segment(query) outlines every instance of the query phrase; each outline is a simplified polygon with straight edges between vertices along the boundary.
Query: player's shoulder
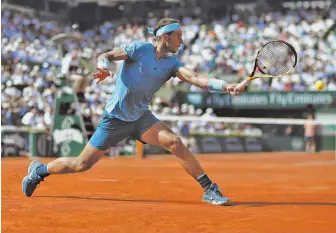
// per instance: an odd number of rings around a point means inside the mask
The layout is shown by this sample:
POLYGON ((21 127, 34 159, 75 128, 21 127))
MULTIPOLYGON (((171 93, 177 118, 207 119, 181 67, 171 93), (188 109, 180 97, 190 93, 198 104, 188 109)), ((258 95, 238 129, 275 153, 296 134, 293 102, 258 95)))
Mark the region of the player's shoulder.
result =
POLYGON ((136 41, 132 43, 135 45, 133 46, 136 46, 138 48, 143 48, 148 49, 152 47, 154 47, 152 43, 148 42, 136 41))

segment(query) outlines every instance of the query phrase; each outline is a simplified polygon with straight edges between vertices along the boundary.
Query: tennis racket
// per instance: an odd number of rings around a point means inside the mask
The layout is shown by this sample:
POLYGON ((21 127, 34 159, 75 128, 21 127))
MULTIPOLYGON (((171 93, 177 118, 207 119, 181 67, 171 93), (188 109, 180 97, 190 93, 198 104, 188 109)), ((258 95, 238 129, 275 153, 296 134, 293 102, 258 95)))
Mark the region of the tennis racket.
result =
POLYGON ((259 78, 274 78, 281 77, 290 73, 295 67, 297 63, 297 54, 294 48, 288 43, 284 41, 280 40, 271 41, 262 46, 259 50, 256 57, 255 62, 254 68, 252 72, 249 77, 244 80, 236 86, 236 91, 244 91, 245 87, 249 85, 252 80, 259 78), (256 75, 254 74, 257 70, 261 73, 256 75))

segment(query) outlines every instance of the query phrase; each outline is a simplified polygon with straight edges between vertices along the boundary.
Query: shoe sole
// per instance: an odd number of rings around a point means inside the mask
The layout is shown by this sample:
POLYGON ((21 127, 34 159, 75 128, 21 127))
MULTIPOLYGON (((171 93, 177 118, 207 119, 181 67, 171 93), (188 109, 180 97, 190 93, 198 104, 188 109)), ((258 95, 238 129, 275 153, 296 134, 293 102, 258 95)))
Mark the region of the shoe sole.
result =
POLYGON ((29 195, 24 192, 24 183, 30 178, 27 176, 26 175, 22 181, 22 190, 24 194, 28 197, 30 197, 32 194, 29 195))
POLYGON ((219 206, 230 206, 233 204, 228 200, 227 202, 221 203, 216 203, 205 201, 203 199, 203 203, 214 205, 219 206))
POLYGON ((30 174, 30 170, 33 164, 39 161, 35 160, 32 162, 31 162, 29 166, 27 171, 28 175, 30 174))

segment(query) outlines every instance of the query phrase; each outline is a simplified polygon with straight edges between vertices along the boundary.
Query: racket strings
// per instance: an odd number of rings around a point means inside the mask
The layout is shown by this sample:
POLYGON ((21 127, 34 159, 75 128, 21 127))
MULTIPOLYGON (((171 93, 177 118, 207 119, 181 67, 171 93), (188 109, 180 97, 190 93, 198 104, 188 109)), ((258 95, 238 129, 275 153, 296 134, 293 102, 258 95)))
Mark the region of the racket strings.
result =
POLYGON ((288 45, 282 42, 275 41, 265 45, 259 52, 257 61, 258 67, 263 73, 268 74, 274 76, 282 75, 288 72, 295 66, 296 62, 296 57, 295 53, 292 48, 288 45))

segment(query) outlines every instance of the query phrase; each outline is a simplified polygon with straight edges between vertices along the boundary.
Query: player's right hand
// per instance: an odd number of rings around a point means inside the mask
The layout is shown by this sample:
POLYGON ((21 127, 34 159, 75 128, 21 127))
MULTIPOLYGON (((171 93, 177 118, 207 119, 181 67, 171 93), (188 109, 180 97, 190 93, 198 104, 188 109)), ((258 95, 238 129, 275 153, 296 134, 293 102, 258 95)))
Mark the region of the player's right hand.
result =
POLYGON ((113 77, 114 74, 113 74, 107 69, 96 68, 96 69, 98 72, 94 74, 93 75, 94 79, 97 79, 97 83, 99 83, 108 77, 111 76, 113 77))
POLYGON ((225 91, 228 93, 232 96, 237 96, 243 91, 241 91, 236 88, 238 85, 238 83, 235 83, 231 84, 227 84, 225 87, 225 91))

